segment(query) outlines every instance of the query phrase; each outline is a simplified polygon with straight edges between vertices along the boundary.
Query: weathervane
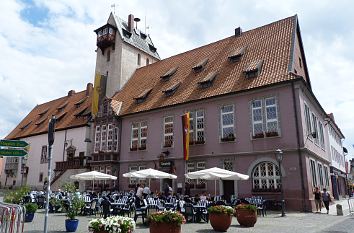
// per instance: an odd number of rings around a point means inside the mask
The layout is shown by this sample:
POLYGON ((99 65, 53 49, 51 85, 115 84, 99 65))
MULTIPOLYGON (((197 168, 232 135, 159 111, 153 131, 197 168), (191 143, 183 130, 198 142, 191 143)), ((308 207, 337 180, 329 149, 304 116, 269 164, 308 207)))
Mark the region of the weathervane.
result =
POLYGON ((115 4, 111 4, 111 8, 113 8, 113 13, 115 16, 115 12, 116 4, 114 3, 115 4))

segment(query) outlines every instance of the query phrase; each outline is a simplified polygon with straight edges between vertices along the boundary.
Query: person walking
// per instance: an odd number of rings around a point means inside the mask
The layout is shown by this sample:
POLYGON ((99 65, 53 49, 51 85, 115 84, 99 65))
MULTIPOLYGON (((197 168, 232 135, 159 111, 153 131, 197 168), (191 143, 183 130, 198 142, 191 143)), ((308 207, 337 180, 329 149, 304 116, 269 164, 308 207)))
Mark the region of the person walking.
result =
POLYGON ((325 189, 327 188, 323 188, 322 196, 322 200, 327 211, 327 214, 329 214, 329 204, 331 200, 331 198, 329 192, 325 189))
POLYGON ((315 197, 315 203, 316 209, 316 213, 320 213, 321 211, 322 203, 321 196, 321 192, 318 187, 315 187, 314 191, 313 192, 313 193, 315 197))

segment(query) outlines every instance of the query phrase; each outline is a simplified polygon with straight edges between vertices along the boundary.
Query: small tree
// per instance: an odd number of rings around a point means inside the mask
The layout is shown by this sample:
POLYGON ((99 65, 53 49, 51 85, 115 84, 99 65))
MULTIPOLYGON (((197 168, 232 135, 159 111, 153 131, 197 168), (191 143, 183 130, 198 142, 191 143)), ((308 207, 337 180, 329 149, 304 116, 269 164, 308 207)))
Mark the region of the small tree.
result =
POLYGON ((76 189, 75 185, 72 183, 67 183, 62 186, 64 191, 66 191, 68 196, 68 201, 70 202, 68 206, 62 206, 65 208, 66 214, 67 217, 72 220, 76 218, 76 217, 81 211, 85 204, 84 200, 81 198, 75 193, 76 189))
POLYGON ((24 197, 30 192, 30 188, 27 186, 21 186, 15 190, 7 192, 4 197, 4 202, 8 203, 19 204, 23 201, 24 197))

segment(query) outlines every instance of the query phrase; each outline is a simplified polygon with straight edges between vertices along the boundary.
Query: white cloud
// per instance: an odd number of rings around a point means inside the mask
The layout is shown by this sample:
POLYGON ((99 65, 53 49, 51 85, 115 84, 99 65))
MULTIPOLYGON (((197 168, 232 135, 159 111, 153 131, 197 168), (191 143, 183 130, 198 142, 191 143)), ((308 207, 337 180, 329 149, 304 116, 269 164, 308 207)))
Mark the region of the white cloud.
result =
MULTIPOLYGON (((248 0, 233 1, 229 0, 207 0, 175 1, 152 0, 148 1, 116 1, 116 14, 125 19, 130 12, 142 19, 138 27, 144 30, 146 16, 150 34, 160 54, 163 58, 233 35, 234 28, 241 26, 245 31, 298 13, 313 90, 327 112, 334 112, 338 124, 346 136, 347 145, 354 144, 354 126, 351 122, 354 117, 354 98, 351 92, 354 84, 350 71, 354 64, 354 48, 350 45, 354 39, 354 30, 351 24, 354 20, 351 10, 354 4, 349 1, 340 1, 335 4, 331 1, 307 1, 303 0, 277 1, 266 0, 262 1, 248 0)), ((1 14, 0 23, 0 103, 2 107, 0 118, 0 138, 8 134, 35 105, 65 95, 69 89, 83 90, 87 82, 92 82, 95 63, 95 35, 92 30, 106 23, 113 1, 79 0, 34 0, 35 6, 47 9, 48 15, 35 27, 28 20, 21 18, 21 11, 29 7, 28 3, 10 0, 0 1, 1 14)))

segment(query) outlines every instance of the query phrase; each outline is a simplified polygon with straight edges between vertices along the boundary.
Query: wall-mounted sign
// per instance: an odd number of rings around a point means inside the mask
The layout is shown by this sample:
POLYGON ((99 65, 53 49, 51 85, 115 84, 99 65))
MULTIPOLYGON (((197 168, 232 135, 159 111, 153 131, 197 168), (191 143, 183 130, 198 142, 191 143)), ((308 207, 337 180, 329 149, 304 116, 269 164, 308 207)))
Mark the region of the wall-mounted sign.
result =
POLYGON ((171 168, 174 164, 174 162, 170 160, 163 160, 165 161, 160 161, 159 164, 161 168, 171 168))

